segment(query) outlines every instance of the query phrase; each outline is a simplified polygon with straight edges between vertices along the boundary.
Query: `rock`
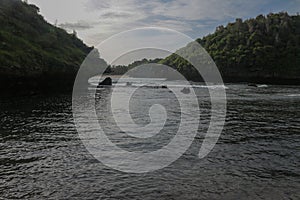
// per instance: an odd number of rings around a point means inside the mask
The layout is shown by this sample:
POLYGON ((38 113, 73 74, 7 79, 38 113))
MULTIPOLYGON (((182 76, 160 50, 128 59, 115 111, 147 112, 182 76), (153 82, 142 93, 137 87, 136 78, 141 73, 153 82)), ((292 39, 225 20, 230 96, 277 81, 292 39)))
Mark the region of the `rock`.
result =
POLYGON ((186 87, 184 88, 180 91, 184 94, 189 94, 190 92, 190 88, 186 87))
POLYGON ((99 83, 98 86, 98 87, 101 86, 112 86, 112 79, 110 77, 106 77, 108 78, 105 78, 105 80, 99 83))

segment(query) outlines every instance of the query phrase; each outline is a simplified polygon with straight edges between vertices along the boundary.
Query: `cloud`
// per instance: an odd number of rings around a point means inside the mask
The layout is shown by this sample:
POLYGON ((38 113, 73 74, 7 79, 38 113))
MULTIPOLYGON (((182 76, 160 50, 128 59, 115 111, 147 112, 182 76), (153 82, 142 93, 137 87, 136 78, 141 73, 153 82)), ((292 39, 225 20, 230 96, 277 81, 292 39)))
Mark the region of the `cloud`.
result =
POLYGON ((153 25, 151 26, 164 27, 176 30, 182 32, 189 32, 193 30, 193 26, 189 23, 187 23, 183 21, 176 20, 170 19, 166 19, 162 20, 156 20, 151 23, 153 25))
POLYGON ((79 22, 74 23, 70 23, 66 22, 68 23, 59 24, 59 27, 63 28, 69 30, 67 29, 76 30, 81 30, 90 29, 94 27, 94 26, 87 22, 83 21, 79 21, 79 22))
POLYGON ((218 25, 226 24, 236 18, 247 18, 254 17, 259 14, 265 14, 272 12, 287 11, 293 14, 300 9, 300 0, 229 0, 134 0, 62 0, 28 0, 36 4, 41 7, 41 11, 48 21, 54 23, 57 19, 63 28, 77 30, 79 36, 90 45, 94 45, 116 33, 139 27, 154 26, 165 27, 181 31, 195 38, 202 36, 215 30, 218 25))
POLYGON ((132 13, 118 12, 108 12, 103 14, 99 17, 102 18, 110 18, 108 19, 117 18, 128 18, 133 16, 133 15, 132 13))
POLYGON ((160 15, 180 20, 194 21, 197 20, 221 20, 230 18, 245 17, 254 17, 259 14, 272 11, 285 10, 292 10, 294 9, 292 5, 298 5, 298 10, 300 7, 300 0, 288 0, 284 1, 280 0, 253 0, 249 1, 245 0, 174 0, 170 1, 156 1, 153 5, 157 6, 152 8, 152 15, 160 15))
POLYGON ((109 8, 110 6, 110 2, 108 1, 91 0, 90 0, 88 0, 85 5, 87 10, 89 11, 93 11, 95 10, 109 8))

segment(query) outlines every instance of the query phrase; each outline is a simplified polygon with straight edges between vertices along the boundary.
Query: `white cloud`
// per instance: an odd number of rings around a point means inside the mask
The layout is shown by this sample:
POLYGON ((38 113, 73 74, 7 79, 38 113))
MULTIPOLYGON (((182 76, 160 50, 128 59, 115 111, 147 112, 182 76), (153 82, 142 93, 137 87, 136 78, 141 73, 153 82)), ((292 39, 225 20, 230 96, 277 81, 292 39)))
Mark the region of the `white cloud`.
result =
POLYGON ((75 23, 70 23, 68 22, 60 24, 58 26, 67 30, 82 30, 89 29, 93 28, 93 25, 91 23, 84 21, 80 20, 82 21, 79 21, 75 23))
MULTIPOLYGON (((145 49, 152 49, 153 47, 152 53, 156 52, 160 54, 164 51, 171 53, 174 52, 184 46, 193 41, 192 39, 178 32, 169 29, 155 28, 141 28, 130 31, 127 31, 110 38, 102 43, 97 47, 101 53, 101 57, 105 59, 110 64, 115 62, 119 64, 116 60, 121 56, 125 54, 129 54, 133 51, 138 50, 137 52, 140 52, 140 59, 145 58, 149 58, 148 52, 147 50, 145 54, 143 53, 145 49)), ((129 65, 133 60, 127 58, 127 60, 123 58, 129 65)))

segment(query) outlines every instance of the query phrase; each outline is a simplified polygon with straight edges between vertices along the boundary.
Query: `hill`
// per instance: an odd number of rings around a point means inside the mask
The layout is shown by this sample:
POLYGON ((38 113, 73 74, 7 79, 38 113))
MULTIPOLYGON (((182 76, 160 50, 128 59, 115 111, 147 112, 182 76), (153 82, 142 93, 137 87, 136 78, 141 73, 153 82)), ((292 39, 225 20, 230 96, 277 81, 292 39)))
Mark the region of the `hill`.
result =
MULTIPOLYGON (((218 27, 214 33, 197 40, 211 56, 217 65, 222 75, 225 82, 248 82, 278 84, 300 84, 300 16, 290 16, 286 13, 282 12, 277 14, 270 14, 266 16, 260 15, 254 19, 250 19, 246 20, 238 19, 233 23, 229 23, 226 27, 222 26, 218 27)), ((160 62, 161 64, 165 64, 175 68, 191 80, 197 81, 201 81, 201 77, 193 72, 191 65, 174 53, 160 62)), ((189 52, 193 56, 193 50, 188 46, 178 51, 184 51, 189 52)))
POLYGON ((67 88, 71 90, 74 79, 80 65, 86 56, 93 48, 87 46, 73 34, 69 34, 64 30, 47 23, 39 13, 39 8, 34 5, 29 5, 19 0, 0 0, 0 86, 1 91, 7 90, 42 89, 42 90, 61 89, 67 88))

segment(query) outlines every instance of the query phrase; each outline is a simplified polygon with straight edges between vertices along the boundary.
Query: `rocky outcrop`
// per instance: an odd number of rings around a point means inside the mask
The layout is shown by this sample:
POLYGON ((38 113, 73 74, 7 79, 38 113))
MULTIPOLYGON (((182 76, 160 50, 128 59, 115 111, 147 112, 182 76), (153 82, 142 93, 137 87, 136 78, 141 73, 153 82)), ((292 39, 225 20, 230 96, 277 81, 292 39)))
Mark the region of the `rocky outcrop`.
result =
POLYGON ((104 86, 112 86, 112 79, 110 77, 106 77, 108 78, 104 78, 106 79, 104 80, 98 84, 98 88, 104 86))

